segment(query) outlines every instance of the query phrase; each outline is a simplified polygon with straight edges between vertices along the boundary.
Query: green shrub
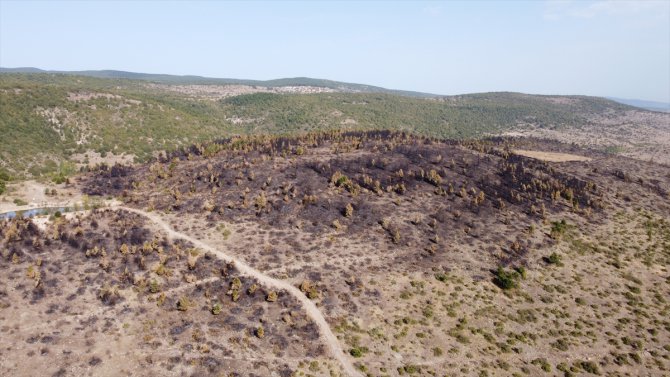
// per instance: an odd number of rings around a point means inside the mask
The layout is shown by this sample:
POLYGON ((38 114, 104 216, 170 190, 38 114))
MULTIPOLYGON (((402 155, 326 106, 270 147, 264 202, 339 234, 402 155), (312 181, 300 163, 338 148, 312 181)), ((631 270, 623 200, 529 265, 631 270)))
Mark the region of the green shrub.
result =
POLYGON ((531 361, 531 364, 539 366, 542 370, 546 372, 550 372, 551 370, 551 366, 545 358, 538 358, 531 361))
POLYGON ((400 375, 403 375, 404 373, 413 374, 417 373, 421 371, 421 367, 414 365, 409 364, 411 365, 406 365, 402 367, 399 367, 397 370, 400 375))
POLYGON ((448 279, 448 275, 444 273, 436 273, 435 276, 436 279, 441 282, 446 282, 448 279))
POLYGON ((597 364, 591 361, 583 361, 581 362, 580 363, 580 367, 585 371, 592 374, 600 374, 599 371, 597 364))
POLYGON ((28 204, 29 203, 21 199, 17 198, 16 197, 13 201, 13 203, 19 206, 23 206, 28 204))
POLYGON ((61 184, 65 182, 66 182, 67 178, 64 176, 60 174, 53 176, 52 181, 56 184, 61 184))
POLYGON ((526 279, 527 275, 525 267, 521 266, 517 267, 516 266, 515 271, 520 275, 518 276, 522 279, 526 279))
POLYGON ((158 282, 154 279, 150 282, 149 288, 151 293, 158 293, 160 290, 160 286, 158 282))
POLYGON ((560 222, 552 222, 552 227, 550 233, 551 238, 556 239, 560 238, 565 232, 567 230, 568 226, 565 220, 561 220, 560 222))
POLYGON ((545 258, 545 260, 548 264, 561 265, 562 263, 562 259, 560 255, 555 252, 553 252, 550 256, 545 258))
POLYGON ((495 273, 494 283, 502 289, 507 290, 512 289, 517 287, 518 285, 517 281, 520 277, 519 273, 515 271, 506 271, 503 267, 499 267, 495 273))
POLYGON ((551 346, 561 351, 567 351, 569 348, 569 342, 564 338, 559 338, 561 339, 557 339, 555 342, 551 343, 551 346))
POLYGON ((366 353, 368 352, 368 349, 365 347, 355 347, 349 350, 350 355, 356 358, 360 358, 361 357, 366 353))
POLYGON ((559 363, 556 367, 559 371, 563 372, 563 376, 566 377, 574 377, 574 374, 571 369, 566 363, 559 363))
POLYGON ((0 169, 0 195, 2 195, 6 190, 6 184, 9 180, 10 182, 10 177, 8 173, 3 170, 0 169))

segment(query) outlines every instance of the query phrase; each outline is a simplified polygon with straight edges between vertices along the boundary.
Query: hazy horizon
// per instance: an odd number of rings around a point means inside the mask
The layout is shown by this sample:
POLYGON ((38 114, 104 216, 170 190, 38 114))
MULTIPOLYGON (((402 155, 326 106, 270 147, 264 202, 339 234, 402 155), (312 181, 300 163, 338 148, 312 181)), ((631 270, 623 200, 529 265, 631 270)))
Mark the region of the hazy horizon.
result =
POLYGON ((508 91, 535 94, 578 94, 670 103, 670 1, 626 2, 576 1, 514 2, 364 2, 348 3, 258 2, 250 3, 228 2, 13 2, 0 0, 0 67, 34 67, 46 70, 114 70, 148 73, 263 80, 291 77, 310 77, 446 95, 482 92, 508 91))
MULTIPOLYGON (((156 75, 179 76, 186 77, 190 76, 195 77, 202 77, 208 79, 225 79, 242 80, 265 81, 253 78, 239 77, 213 77, 189 74, 181 75, 177 75, 170 73, 158 72, 160 73, 150 72, 142 72, 124 71, 113 69, 103 69, 99 70, 81 70, 84 71, 93 71, 91 72, 110 71, 156 75)), ((597 96, 617 101, 635 101, 663 105, 670 105, 670 102, 666 102, 642 99, 638 98, 626 98, 610 96, 597 96)), ((40 67, 6 67, 0 66, 0 69, 37 69, 46 72, 80 72, 78 71, 71 71, 47 69, 40 67)), ((518 92, 523 94, 540 95, 553 95, 560 96, 583 95, 578 93, 534 93, 518 92)), ((454 93, 448 95, 463 95, 481 93, 483 92, 469 92, 465 93, 454 93)), ((403 88, 389 88, 378 86, 385 89, 404 91, 406 90, 413 91, 403 88)), ((278 79, 282 79, 301 78, 299 77, 278 77, 269 80, 278 79)), ((419 93, 439 95, 446 95, 442 93, 430 93, 416 91, 419 93)), ((308 77, 311 79, 317 79, 330 80, 330 78, 316 77, 308 77)), ((363 82, 349 83, 351 84, 356 84, 371 85, 371 84, 363 82)), ((509 91, 498 91, 501 92, 511 92, 509 91)))

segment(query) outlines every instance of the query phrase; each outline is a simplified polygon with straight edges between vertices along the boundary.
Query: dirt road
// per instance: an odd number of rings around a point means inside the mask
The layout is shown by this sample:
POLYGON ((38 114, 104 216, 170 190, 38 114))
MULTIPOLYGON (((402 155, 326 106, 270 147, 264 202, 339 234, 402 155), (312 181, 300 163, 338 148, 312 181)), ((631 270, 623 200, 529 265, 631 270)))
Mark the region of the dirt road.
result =
POLYGON ((217 257, 227 262, 233 262, 240 273, 256 279, 265 286, 279 290, 284 290, 293 296, 299 301, 309 317, 314 321, 318 328, 322 339, 330 349, 332 354, 338 361, 348 376, 362 376, 353 365, 343 350, 337 338, 333 333, 323 315, 313 302, 308 298, 296 287, 287 282, 270 277, 248 265, 242 261, 215 248, 199 240, 182 233, 176 231, 157 214, 147 212, 137 209, 117 205, 116 210, 123 210, 143 216, 162 228, 171 238, 182 239, 190 242, 195 246, 211 253, 217 257))

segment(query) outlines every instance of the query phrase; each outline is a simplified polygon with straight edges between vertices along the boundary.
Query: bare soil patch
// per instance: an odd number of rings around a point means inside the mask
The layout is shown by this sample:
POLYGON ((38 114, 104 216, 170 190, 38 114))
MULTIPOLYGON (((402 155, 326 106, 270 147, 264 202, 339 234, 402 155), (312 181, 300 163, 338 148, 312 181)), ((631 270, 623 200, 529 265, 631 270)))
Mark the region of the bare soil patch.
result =
POLYGON ((52 207, 69 207, 82 202, 83 195, 78 188, 71 184, 62 184, 58 185, 50 182, 41 182, 33 180, 24 181, 10 182, 7 186, 7 191, 0 198, 0 213, 33 208, 52 207))
POLYGON ((83 153, 73 154, 70 159, 77 164, 77 168, 85 167, 92 168, 98 165, 103 164, 112 165, 117 164, 132 165, 134 161, 135 156, 130 154, 117 155, 110 152, 103 157, 101 153, 89 149, 87 152, 83 153))
POLYGON ((582 161, 590 161, 592 158, 571 154, 564 153, 546 152, 540 151, 520 150, 516 149, 512 151, 512 152, 518 155, 524 156, 544 161, 553 162, 559 162, 582 161))

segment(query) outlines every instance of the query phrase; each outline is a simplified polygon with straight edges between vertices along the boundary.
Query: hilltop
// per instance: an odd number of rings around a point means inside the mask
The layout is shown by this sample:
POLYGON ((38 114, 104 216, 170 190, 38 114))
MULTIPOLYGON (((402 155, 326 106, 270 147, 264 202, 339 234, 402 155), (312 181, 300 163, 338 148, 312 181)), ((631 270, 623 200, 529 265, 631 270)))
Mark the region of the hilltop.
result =
POLYGON ((636 107, 641 108, 652 111, 666 112, 670 112, 670 103, 654 101, 650 101, 634 99, 626 99, 610 97, 606 97, 609 99, 617 102, 636 107))
POLYGON ((383 93, 416 97, 438 97, 434 94, 401 90, 388 89, 376 86, 305 77, 285 78, 269 80, 258 80, 223 78, 215 78, 192 75, 175 75, 142 73, 113 70, 58 71, 54 70, 44 70, 32 67, 6 68, 0 67, 0 73, 42 73, 92 77, 99 78, 140 80, 163 84, 184 85, 237 85, 271 87, 304 86, 326 88, 344 92, 359 93, 383 93))

